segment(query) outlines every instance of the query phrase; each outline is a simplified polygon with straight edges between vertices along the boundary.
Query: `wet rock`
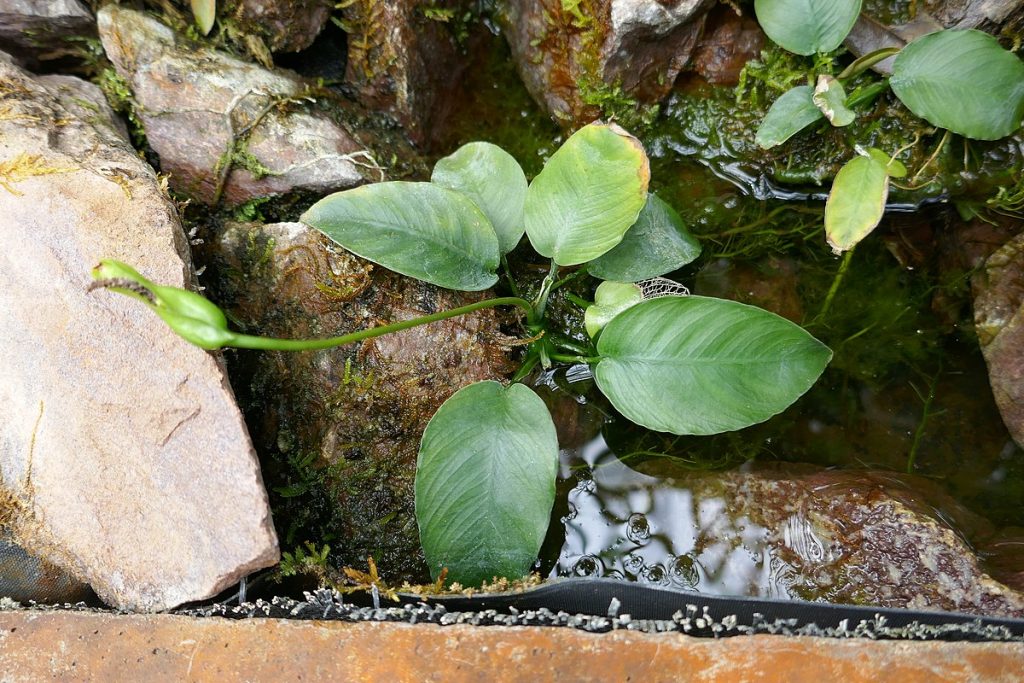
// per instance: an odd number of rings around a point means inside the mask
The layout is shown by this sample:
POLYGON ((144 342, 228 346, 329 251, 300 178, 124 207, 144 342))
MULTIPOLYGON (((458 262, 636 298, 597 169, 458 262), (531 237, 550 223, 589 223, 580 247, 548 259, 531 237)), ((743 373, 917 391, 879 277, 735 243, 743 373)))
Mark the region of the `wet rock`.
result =
POLYGON ((734 86, 738 84, 740 73, 748 61, 759 58, 762 49, 765 44, 766 36, 755 19, 749 13, 740 15, 727 5, 719 5, 710 12, 705 30, 694 52, 692 67, 694 71, 709 83, 716 85, 734 86))
MULTIPOLYGON (((444 400, 461 387, 479 380, 501 378, 513 369, 503 347, 499 312, 488 310, 335 349, 304 353, 264 353, 243 361, 250 366, 250 379, 235 375, 234 382, 247 384, 250 423, 260 426, 253 435, 262 454, 282 460, 312 459, 332 497, 330 546, 341 563, 362 567, 366 555, 371 553, 389 578, 422 576, 417 527, 413 514, 413 481, 419 438, 428 420, 444 400)), ((231 224, 218 239, 221 299, 248 332, 281 337, 327 337, 451 308, 483 298, 481 294, 458 294, 398 275, 357 258, 302 224, 231 224)), ((323 530, 301 529, 297 539, 311 539, 323 530)))
POLYGON ((109 4, 98 13, 99 28, 105 51, 119 72, 131 85, 150 147, 159 155, 162 170, 170 175, 171 187, 204 203, 236 205, 253 198, 304 190, 323 194, 363 183, 361 169, 375 166, 372 156, 353 134, 324 116, 304 109, 311 98, 304 83, 288 73, 268 70, 216 51, 188 46, 168 28, 143 13, 109 4))
POLYGON ((973 284, 975 292, 974 311, 975 327, 989 371, 990 384, 1004 422, 1016 442, 1024 447, 1024 235, 1018 235, 988 257, 983 270, 975 277, 973 284))
POLYGON ((991 578, 965 538, 981 538, 992 532, 989 524, 963 509, 928 480, 884 472, 847 472, 795 466, 750 468, 718 473, 686 472, 661 458, 644 464, 644 475, 610 456, 591 464, 594 478, 583 482, 570 492, 565 544, 558 563, 558 573, 628 577, 711 593, 768 597, 1015 617, 1024 616, 1024 595, 991 578))
POLYGON ((309 47, 327 23, 334 3, 329 0, 234 0, 225 8, 225 14, 244 32, 261 37, 272 52, 297 52, 309 47))
POLYGON ((588 0, 572 3, 555 0, 513 0, 505 4, 503 22, 505 33, 521 77, 535 100, 557 119, 566 124, 584 124, 599 115, 603 102, 630 97, 642 103, 658 102, 670 91, 677 75, 689 61, 704 23, 706 12, 712 3, 706 0, 588 0))
POLYGON ((77 0, 0 0, 0 49, 7 51, 28 67, 35 68, 41 63, 62 58, 71 54, 74 46, 68 38, 95 36, 94 20, 86 4, 77 0))
POLYGON ((460 80, 466 60, 460 58, 459 39, 453 33, 475 5, 468 0, 454 0, 440 5, 433 0, 394 0, 387 2, 376 0, 353 0, 341 9, 342 23, 348 35, 348 58, 345 80, 357 89, 360 101, 367 106, 393 113, 417 143, 423 142, 452 103, 450 97, 460 80))
POLYGON ((0 521, 25 549, 89 583, 104 601, 124 609, 161 610, 216 594, 249 573, 275 563, 279 554, 260 473, 243 421, 217 359, 181 340, 143 306, 113 293, 87 291, 90 270, 102 256, 129 261, 158 282, 179 286, 191 284, 189 249, 173 207, 155 174, 129 146, 63 107, 58 94, 0 58, 0 198, 0 230, 5 236, 4 258, 0 260, 0 342, 6 358, 0 366, 0 521))

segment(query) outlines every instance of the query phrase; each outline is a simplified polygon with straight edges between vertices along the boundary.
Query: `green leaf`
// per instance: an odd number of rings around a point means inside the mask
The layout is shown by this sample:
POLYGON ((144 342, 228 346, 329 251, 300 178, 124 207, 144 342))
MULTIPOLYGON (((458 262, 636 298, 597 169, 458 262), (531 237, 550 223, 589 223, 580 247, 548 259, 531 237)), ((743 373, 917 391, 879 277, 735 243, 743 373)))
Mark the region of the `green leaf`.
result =
POLYGON ((765 420, 785 409, 812 386, 831 358, 831 351, 800 327, 768 311, 732 301, 696 296, 649 299, 616 316, 604 329, 597 345, 601 359, 593 369, 597 385, 618 411, 631 420, 650 429, 672 433, 706 435, 740 429, 765 420))
POLYGON ((478 207, 464 195, 434 184, 397 181, 372 184, 333 194, 317 202, 300 219, 355 254, 399 273, 450 289, 477 291, 487 289, 497 281, 496 271, 499 261, 498 241, 493 227, 478 207))
POLYGON ((765 149, 781 144, 798 132, 824 116, 813 100, 814 88, 805 85, 795 87, 780 96, 772 105, 758 129, 755 139, 758 145, 765 149))
POLYGON ((861 10, 861 0, 755 0, 755 11, 758 21, 768 37, 788 51, 802 55, 811 55, 836 49, 851 30, 861 10))
POLYGON ((825 228, 827 241, 836 254, 851 249, 877 227, 883 215, 889 188, 887 167, 876 158, 869 156, 857 156, 842 167, 835 177, 825 208, 825 228))
POLYGON ((199 29, 204 36, 210 33, 215 22, 216 16, 216 0, 191 0, 191 9, 199 29))
POLYGON ((428 423, 421 442, 415 481, 415 505, 421 541, 431 575, 436 579, 443 567, 449 569, 448 579, 473 587, 496 577, 518 578, 528 573, 545 537, 555 496, 555 479, 558 463, 558 446, 555 428, 544 402, 527 387, 517 383, 506 387, 495 381, 483 381, 461 389, 445 402, 428 423))
POLYGON ((700 243, 687 230, 682 219, 674 209, 655 195, 649 194, 636 222, 626 233, 622 241, 611 250, 588 264, 588 272, 599 279, 634 282, 663 275, 686 265, 698 257, 701 251, 700 243))
POLYGON ((974 139, 993 140, 1007 136, 1019 128, 1024 117, 1024 65, 1018 57, 1002 48, 994 37, 976 30, 946 30, 925 35, 908 44, 895 59, 890 84, 894 93, 911 111, 934 125, 974 139))
POLYGON ((650 172, 648 159, 639 141, 616 124, 595 124, 585 126, 574 134, 554 153, 528 188, 525 207, 525 229, 535 250, 563 266, 579 264, 593 259, 607 252, 620 242, 627 231, 635 222, 646 201, 650 172))
POLYGON ((641 288, 636 284, 620 282, 606 281, 600 284, 595 293, 595 303, 586 309, 584 318, 586 332, 593 338, 617 315, 623 311, 643 301, 643 294, 641 288))
POLYGON ((439 160, 435 166, 431 178, 432 182, 462 193, 474 201, 492 223, 498 238, 500 251, 503 255, 515 248, 524 233, 524 204, 528 183, 522 168, 512 156, 496 145, 485 142, 473 142, 462 146, 452 154, 439 160))
POLYGON ((846 106, 846 93, 841 83, 834 77, 823 74, 818 76, 817 82, 812 99, 815 105, 834 127, 842 127, 848 125, 854 121, 856 117, 855 113, 846 106))
POLYGON ((876 148, 869 148, 867 151, 869 156, 877 161, 885 167, 888 176, 892 178, 901 178, 906 176, 907 170, 903 163, 891 157, 884 152, 876 148))

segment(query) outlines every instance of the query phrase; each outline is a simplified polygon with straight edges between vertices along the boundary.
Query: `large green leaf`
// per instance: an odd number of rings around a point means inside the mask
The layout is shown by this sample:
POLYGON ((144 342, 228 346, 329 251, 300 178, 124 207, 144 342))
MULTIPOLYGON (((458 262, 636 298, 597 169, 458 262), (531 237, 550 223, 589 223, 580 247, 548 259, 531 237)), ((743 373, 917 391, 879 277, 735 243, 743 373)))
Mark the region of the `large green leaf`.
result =
POLYGON ((439 160, 433 170, 431 181, 453 190, 460 192, 475 202, 491 222, 497 234, 501 253, 507 253, 516 247, 524 232, 524 204, 528 183, 522 168, 512 156, 496 145, 485 142, 473 142, 462 146, 452 154, 439 160))
POLYGON ((971 138, 992 140, 1007 136, 1019 128, 1024 117, 1024 65, 1018 57, 1002 48, 994 37, 976 30, 949 30, 929 34, 915 40, 905 47, 895 59, 890 84, 894 93, 910 110, 934 125, 971 138))
POLYGON ((535 250, 563 266, 586 262, 607 252, 620 242, 627 231, 635 222, 646 201, 650 172, 648 159, 639 141, 616 124, 590 124, 576 132, 554 153, 528 188, 525 207, 525 229, 535 250))
POLYGON ((372 184, 333 194, 314 204, 300 219, 353 253, 395 271, 445 288, 472 291, 487 289, 497 281, 496 270, 500 259, 496 234, 488 219, 472 201, 463 195, 435 184, 396 181, 372 184))
POLYGON ((736 302, 698 296, 658 298, 642 302, 617 315, 604 329, 597 345, 601 359, 593 369, 597 385, 621 414, 644 427, 673 433, 705 435, 735 430, 763 421, 783 410, 809 389, 823 371, 831 357, 830 350, 797 325, 768 311, 736 302))
POLYGON ((836 175, 826 204, 824 221, 827 241, 836 253, 851 249, 877 227, 883 215, 889 188, 887 168, 875 155, 862 156, 858 155, 844 165, 836 175))
POLYGON ((795 87, 784 93, 774 102, 757 130, 755 140, 759 146, 766 149, 779 145, 807 126, 823 118, 823 114, 813 100, 814 90, 811 86, 804 85, 795 87))
POLYGON ((649 194, 636 222, 626 233, 622 241, 611 250, 588 264, 589 273, 600 279, 624 282, 634 282, 663 275, 679 268, 697 258, 701 250, 700 243, 688 232, 682 219, 674 209, 655 195, 649 194))
POLYGON ((796 54, 807 55, 835 50, 851 30, 861 10, 861 0, 755 0, 755 11, 758 21, 768 37, 785 49, 796 54))
POLYGON ((507 387, 493 381, 483 381, 461 389, 445 402, 429 422, 423 436, 418 457, 415 485, 415 505, 421 540, 430 572, 436 580, 443 568, 449 569, 449 579, 473 587, 496 577, 518 578, 528 573, 545 537, 555 496, 555 479, 558 463, 558 446, 555 428, 544 402, 530 389, 518 383, 507 387))

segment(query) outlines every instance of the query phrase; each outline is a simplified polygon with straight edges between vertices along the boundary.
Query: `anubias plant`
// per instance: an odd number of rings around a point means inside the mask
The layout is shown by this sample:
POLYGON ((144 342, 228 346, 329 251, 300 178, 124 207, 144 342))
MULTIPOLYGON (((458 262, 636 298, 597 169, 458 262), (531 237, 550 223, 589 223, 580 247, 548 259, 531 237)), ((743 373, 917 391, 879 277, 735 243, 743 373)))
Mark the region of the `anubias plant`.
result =
POLYGON ((312 206, 301 219, 351 252, 397 272, 449 289, 477 291, 495 286, 505 257, 526 235, 533 249, 550 259, 550 269, 532 300, 514 296, 489 299, 448 311, 330 339, 285 341, 230 332, 221 309, 195 293, 155 285, 124 264, 105 260, 93 273, 107 286, 141 300, 183 337, 207 350, 226 346, 289 350, 317 349, 352 342, 492 306, 509 305, 523 309, 523 332, 528 339, 522 367, 510 385, 488 380, 459 389, 432 417, 422 437, 415 482, 416 513, 426 559, 435 578, 446 568, 451 579, 471 586, 496 576, 517 577, 527 574, 545 536, 554 499, 558 449, 555 427, 543 401, 526 385, 515 382, 539 364, 584 363, 590 366, 598 388, 626 418, 651 429, 680 434, 711 434, 743 428, 779 413, 810 388, 831 358, 830 350, 795 324, 769 312, 732 301, 696 296, 647 297, 638 282, 668 273, 695 259, 701 250, 674 210, 648 191, 649 162, 639 141, 616 125, 594 123, 571 135, 530 184, 516 161, 499 147, 483 142, 469 143, 436 164, 431 182, 382 182, 331 195, 312 206), (559 270, 575 265, 604 280, 585 316, 591 343, 579 343, 552 329, 544 314, 551 294, 574 274, 559 280, 559 270))
MULTIPOLYGON (((857 107, 874 99, 888 87, 909 110, 932 125, 971 139, 996 140, 1019 130, 1024 114, 1024 62, 1000 46, 996 38, 976 30, 944 30, 921 36, 902 48, 888 47, 861 56, 835 77, 825 73, 810 76, 808 84, 792 88, 775 100, 756 133, 756 142, 765 149, 781 144, 800 131, 823 119, 839 128, 855 121, 857 107), (867 69, 894 56, 891 77, 855 90, 847 95, 844 87, 867 69)), ((907 173, 903 164, 878 149, 856 147, 857 155, 837 173, 825 210, 826 237, 836 254, 851 249, 874 229, 881 220, 889 191, 889 178, 899 178, 907 173)), ((788 51, 801 55, 818 55, 837 49, 854 25, 861 10, 862 0, 755 0, 757 19, 769 38, 788 51)))

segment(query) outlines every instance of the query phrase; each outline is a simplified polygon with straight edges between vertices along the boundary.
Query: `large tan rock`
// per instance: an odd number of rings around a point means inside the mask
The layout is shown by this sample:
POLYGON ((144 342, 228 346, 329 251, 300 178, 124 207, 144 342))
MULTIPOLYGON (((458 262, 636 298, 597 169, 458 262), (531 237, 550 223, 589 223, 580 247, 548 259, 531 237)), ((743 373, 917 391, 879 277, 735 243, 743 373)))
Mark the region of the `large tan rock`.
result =
POLYGON ((240 204, 252 198, 297 191, 324 193, 345 189, 364 182, 360 169, 375 165, 365 148, 350 133, 324 115, 306 111, 307 86, 293 74, 265 69, 213 50, 193 48, 170 29, 144 13, 109 4, 98 13, 99 32, 105 50, 120 75, 130 83, 149 144, 159 156, 162 171, 170 174, 171 187, 204 203, 240 204))
POLYGON ((102 599, 120 608, 156 611, 216 594, 245 575, 277 561, 278 549, 259 469, 245 427, 217 358, 182 341, 140 304, 108 292, 87 292, 90 268, 103 256, 131 262, 157 282, 179 286, 191 285, 189 248, 173 208, 155 174, 125 142, 81 119, 61 104, 57 93, 0 58, 0 198, 0 230, 5 242, 0 258, 0 441, 1 521, 10 526, 20 544, 90 583, 102 599))

